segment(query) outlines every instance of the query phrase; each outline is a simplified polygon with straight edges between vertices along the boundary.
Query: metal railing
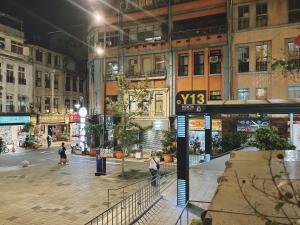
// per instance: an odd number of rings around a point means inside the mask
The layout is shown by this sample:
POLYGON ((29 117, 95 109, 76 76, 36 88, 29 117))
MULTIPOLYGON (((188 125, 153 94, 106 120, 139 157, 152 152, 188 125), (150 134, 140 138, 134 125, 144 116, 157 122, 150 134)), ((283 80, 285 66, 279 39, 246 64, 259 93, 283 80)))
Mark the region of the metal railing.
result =
POLYGON ((175 224, 176 225, 188 225, 194 220, 199 221, 200 223, 201 219, 200 214, 205 211, 203 209, 199 208, 196 210, 191 208, 193 202, 194 203, 204 203, 209 204, 212 202, 205 201, 201 201, 189 200, 186 204, 179 216, 175 224), (198 212, 195 212, 196 211, 198 212))
POLYGON ((132 224, 146 211, 153 205, 162 198, 160 191, 160 177, 158 177, 153 180, 149 182, 137 191, 130 195, 126 198, 122 200, 108 209, 85 224, 86 225, 109 225, 118 224, 123 225, 132 224))
MULTIPOLYGON (((147 177, 147 178, 137 181, 127 185, 116 188, 109 188, 107 191, 107 202, 108 208, 109 208, 112 202, 111 196, 112 194, 113 193, 116 198, 120 199, 124 199, 127 197, 125 196, 128 192, 127 188, 131 188, 134 189, 133 185, 134 187, 135 185, 137 190, 139 190, 141 187, 143 185, 151 180, 151 177, 147 177), (119 194, 121 195, 116 195, 115 192, 121 193, 119 194)), ((164 183, 165 179, 170 176, 176 173, 172 171, 176 171, 176 164, 174 163, 160 163, 160 173, 163 175, 160 175, 160 184, 164 183)))

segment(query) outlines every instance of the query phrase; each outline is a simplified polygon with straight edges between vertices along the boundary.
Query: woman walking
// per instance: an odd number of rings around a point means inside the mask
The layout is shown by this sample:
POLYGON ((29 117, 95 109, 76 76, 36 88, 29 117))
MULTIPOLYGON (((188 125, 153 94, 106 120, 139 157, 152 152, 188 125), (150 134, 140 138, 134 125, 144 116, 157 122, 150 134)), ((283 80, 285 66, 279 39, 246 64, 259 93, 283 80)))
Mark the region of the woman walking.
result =
POLYGON ((64 142, 62 142, 61 148, 59 150, 60 159, 59 164, 62 165, 66 165, 67 160, 66 149, 64 145, 64 142))

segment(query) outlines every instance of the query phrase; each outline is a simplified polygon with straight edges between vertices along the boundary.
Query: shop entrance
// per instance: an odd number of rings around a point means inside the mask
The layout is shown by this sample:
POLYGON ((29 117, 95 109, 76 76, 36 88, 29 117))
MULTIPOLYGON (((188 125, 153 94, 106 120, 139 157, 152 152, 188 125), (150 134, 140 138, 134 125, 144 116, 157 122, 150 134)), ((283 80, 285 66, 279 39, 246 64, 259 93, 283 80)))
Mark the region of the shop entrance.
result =
POLYGON ((199 135, 203 140, 203 132, 205 141, 203 145, 206 160, 209 160, 212 152, 212 141, 214 130, 212 116, 220 114, 238 114, 242 115, 257 114, 285 114, 290 116, 291 136, 293 131, 293 113, 300 113, 300 103, 290 100, 264 100, 266 101, 259 100, 243 101, 243 104, 239 101, 227 101, 217 102, 220 104, 213 104, 213 102, 206 103, 207 96, 206 95, 206 91, 185 91, 177 93, 176 97, 176 107, 177 129, 177 206, 184 207, 189 198, 189 157, 188 152, 190 144, 190 129, 189 131, 190 118, 196 117, 203 120, 202 129, 192 133, 197 134, 194 138, 199 135))

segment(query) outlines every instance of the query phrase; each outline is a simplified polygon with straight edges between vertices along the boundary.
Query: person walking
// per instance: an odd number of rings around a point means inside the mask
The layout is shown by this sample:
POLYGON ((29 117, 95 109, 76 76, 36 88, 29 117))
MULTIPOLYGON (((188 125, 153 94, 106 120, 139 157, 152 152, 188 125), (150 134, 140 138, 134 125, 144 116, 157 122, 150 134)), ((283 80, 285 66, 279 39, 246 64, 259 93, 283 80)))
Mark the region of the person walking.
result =
POLYGON ((64 143, 65 142, 62 142, 61 147, 59 150, 60 159, 59 164, 62 165, 66 165, 67 160, 66 149, 64 143))
POLYGON ((149 169, 152 177, 151 178, 151 184, 152 186, 156 186, 157 182, 158 173, 159 169, 159 162, 157 158, 155 157, 155 153, 151 153, 151 156, 149 164, 149 169))
POLYGON ((24 142, 25 148, 26 150, 28 148, 29 140, 29 135, 26 135, 25 140, 25 144, 24 142))
POLYGON ((50 135, 49 136, 48 134, 47 139, 48 148, 50 148, 51 144, 51 139, 52 139, 50 135))

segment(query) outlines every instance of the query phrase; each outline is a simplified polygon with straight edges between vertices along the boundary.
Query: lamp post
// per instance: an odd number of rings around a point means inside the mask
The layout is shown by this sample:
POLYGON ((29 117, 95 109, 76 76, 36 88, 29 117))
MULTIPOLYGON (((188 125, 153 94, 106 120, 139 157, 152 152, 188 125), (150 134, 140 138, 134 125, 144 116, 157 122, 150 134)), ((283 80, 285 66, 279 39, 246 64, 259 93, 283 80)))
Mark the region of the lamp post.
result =
POLYGON ((85 107, 81 107, 79 110, 78 115, 79 113, 80 119, 80 146, 82 150, 82 153, 85 149, 86 145, 86 140, 85 133, 86 135, 85 129, 85 125, 87 113, 87 109, 85 107))

